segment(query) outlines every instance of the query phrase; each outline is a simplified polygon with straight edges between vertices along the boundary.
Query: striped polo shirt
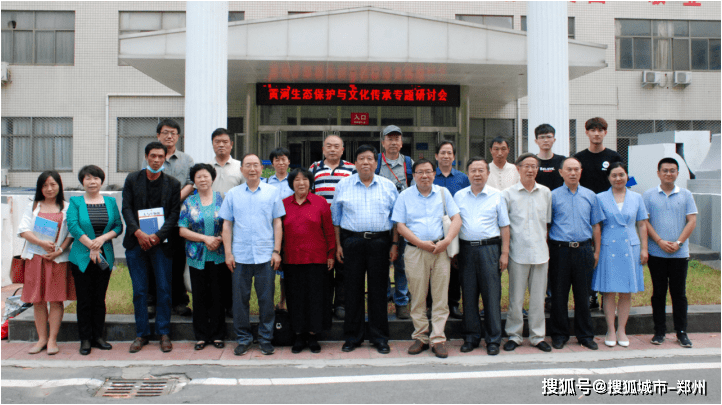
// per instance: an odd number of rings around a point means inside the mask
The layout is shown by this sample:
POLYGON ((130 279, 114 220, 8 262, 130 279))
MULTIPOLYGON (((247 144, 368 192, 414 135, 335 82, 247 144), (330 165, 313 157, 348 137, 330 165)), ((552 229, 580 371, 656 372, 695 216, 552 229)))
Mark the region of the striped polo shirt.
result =
POLYGON ((314 184, 315 190, 312 190, 315 194, 324 197, 330 205, 333 201, 337 183, 342 179, 356 173, 355 165, 345 160, 341 160, 338 166, 333 170, 324 164, 324 159, 313 163, 309 170, 314 174, 314 184))

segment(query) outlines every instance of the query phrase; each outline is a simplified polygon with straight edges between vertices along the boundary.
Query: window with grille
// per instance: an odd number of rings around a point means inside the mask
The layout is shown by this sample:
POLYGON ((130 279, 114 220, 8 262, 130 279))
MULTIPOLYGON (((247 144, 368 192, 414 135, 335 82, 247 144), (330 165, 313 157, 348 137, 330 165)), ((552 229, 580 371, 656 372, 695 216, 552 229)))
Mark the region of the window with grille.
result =
POLYGON ((2 167, 14 171, 34 171, 38 172, 47 170, 72 171, 73 145, 73 118, 37 117, 33 118, 25 117, 2 117, 2 167))
MULTIPOLYGON (((577 153, 576 140, 576 119, 569 119, 569 155, 572 156, 577 153)), ((522 119, 522 153, 528 153, 528 137, 530 133, 534 137, 534 130, 529 131, 528 124, 528 119, 522 119)))
POLYGON ((1 14, 2 34, 2 61, 14 64, 47 65, 74 65, 74 57, 75 33, 74 29, 75 15, 74 11, 7 11, 3 10, 1 14))
POLYGON ((616 19, 615 23, 616 51, 616 70, 646 69, 661 70, 679 70, 683 71, 694 70, 700 71, 711 70, 720 70, 720 21, 668 20, 646 20, 616 19))
POLYGON ((479 156, 483 157, 487 162, 491 162, 492 158, 490 151, 491 142, 495 137, 500 136, 506 140, 509 146, 509 153, 507 160, 513 163, 517 154, 515 123, 513 119, 470 119, 469 144, 470 146, 469 157, 479 156))
POLYGON ((144 166, 145 146, 149 143, 158 140, 156 130, 156 128, 160 121, 169 118, 177 122, 181 128, 181 132, 175 148, 183 152, 184 136, 184 119, 181 117, 119 117, 117 121, 118 144, 117 153, 117 172, 131 172, 139 170, 144 166))
MULTIPOLYGON (((574 39, 575 37, 575 18, 573 17, 568 17, 568 38, 570 39, 574 39)), ((525 16, 521 16, 521 30, 526 32, 527 30, 527 17, 525 16)))

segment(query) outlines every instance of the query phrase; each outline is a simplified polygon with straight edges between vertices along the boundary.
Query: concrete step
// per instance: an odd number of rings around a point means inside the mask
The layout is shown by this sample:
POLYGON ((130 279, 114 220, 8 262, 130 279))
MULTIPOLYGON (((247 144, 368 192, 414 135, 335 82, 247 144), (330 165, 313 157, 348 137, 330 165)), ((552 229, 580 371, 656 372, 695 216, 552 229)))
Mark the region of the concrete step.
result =
MULTIPOLYGON (((688 308, 688 333, 711 332, 720 332, 720 305, 693 305, 688 308)), ((135 324, 133 315, 106 315, 106 339, 110 341, 132 341, 135 337, 135 324)), ((37 337, 32 310, 30 309, 9 321, 9 340, 14 341, 36 341, 37 337)), ((633 307, 630 312, 630 316, 627 327, 627 333, 631 335, 653 333, 652 307, 633 307)), ((174 316, 171 319, 171 336, 173 340, 185 341, 195 341, 191 317, 174 316)), ((397 320, 394 314, 389 316, 390 340, 410 340, 414 329, 411 320, 397 320)), ((65 314, 57 341, 78 341, 77 319, 74 314, 65 314)), ((449 319, 446 324, 445 332, 448 339, 456 339, 463 338, 462 320, 449 319)), ((331 329, 325 332, 321 340, 336 341, 343 341, 343 321, 334 320, 331 329)), ((601 311, 597 310, 591 312, 595 335, 603 335, 607 332, 604 315, 601 311)), ((226 318, 227 340, 235 340, 231 318, 226 318)), ((672 307, 667 306, 667 331, 673 333, 672 307)), ((253 333, 257 336, 258 316, 251 316, 253 333)), ((573 336, 573 323, 574 311, 569 311, 571 336, 573 336)), ((502 313, 502 331, 506 320, 506 313, 502 313)), ((528 336, 528 326, 525 319, 524 336, 528 336)), ((154 330, 154 324, 151 320, 151 330, 154 330)), ((545 315, 549 323, 549 314, 545 315)))
MULTIPOLYGON (((709 249, 703 246, 690 243, 689 248, 690 260, 696 260, 701 262, 708 261, 720 261, 720 252, 709 249)), ((716 268, 719 269, 719 267, 716 268)))

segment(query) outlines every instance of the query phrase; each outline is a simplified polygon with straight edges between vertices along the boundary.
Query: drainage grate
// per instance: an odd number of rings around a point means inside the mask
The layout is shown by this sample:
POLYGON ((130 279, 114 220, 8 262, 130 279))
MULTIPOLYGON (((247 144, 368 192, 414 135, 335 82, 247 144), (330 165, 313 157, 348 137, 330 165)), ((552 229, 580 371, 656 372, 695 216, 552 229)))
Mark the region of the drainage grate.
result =
POLYGON ((172 392, 178 379, 138 379, 134 380, 122 379, 109 379, 103 384, 95 395, 97 397, 124 398, 147 397, 153 397, 166 395, 172 392))

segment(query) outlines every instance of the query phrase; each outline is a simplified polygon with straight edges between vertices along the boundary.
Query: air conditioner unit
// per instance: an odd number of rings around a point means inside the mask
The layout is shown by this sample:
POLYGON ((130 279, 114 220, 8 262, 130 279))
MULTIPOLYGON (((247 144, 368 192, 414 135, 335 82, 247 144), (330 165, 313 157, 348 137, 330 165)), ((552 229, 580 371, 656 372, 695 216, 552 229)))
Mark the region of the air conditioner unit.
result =
POLYGON ((7 62, 2 62, 1 82, 4 84, 10 81, 10 75, 7 62))
POLYGON ((3 169, 2 168, 0 178, 1 176, 1 185, 4 186, 9 186, 8 169, 3 169))
POLYGON ((661 72, 651 71, 644 70, 642 78, 642 86, 652 85, 660 85, 663 75, 661 72))
POLYGON ((686 86, 690 84, 691 84, 691 72, 685 71, 678 71, 674 72, 674 86, 686 86))

